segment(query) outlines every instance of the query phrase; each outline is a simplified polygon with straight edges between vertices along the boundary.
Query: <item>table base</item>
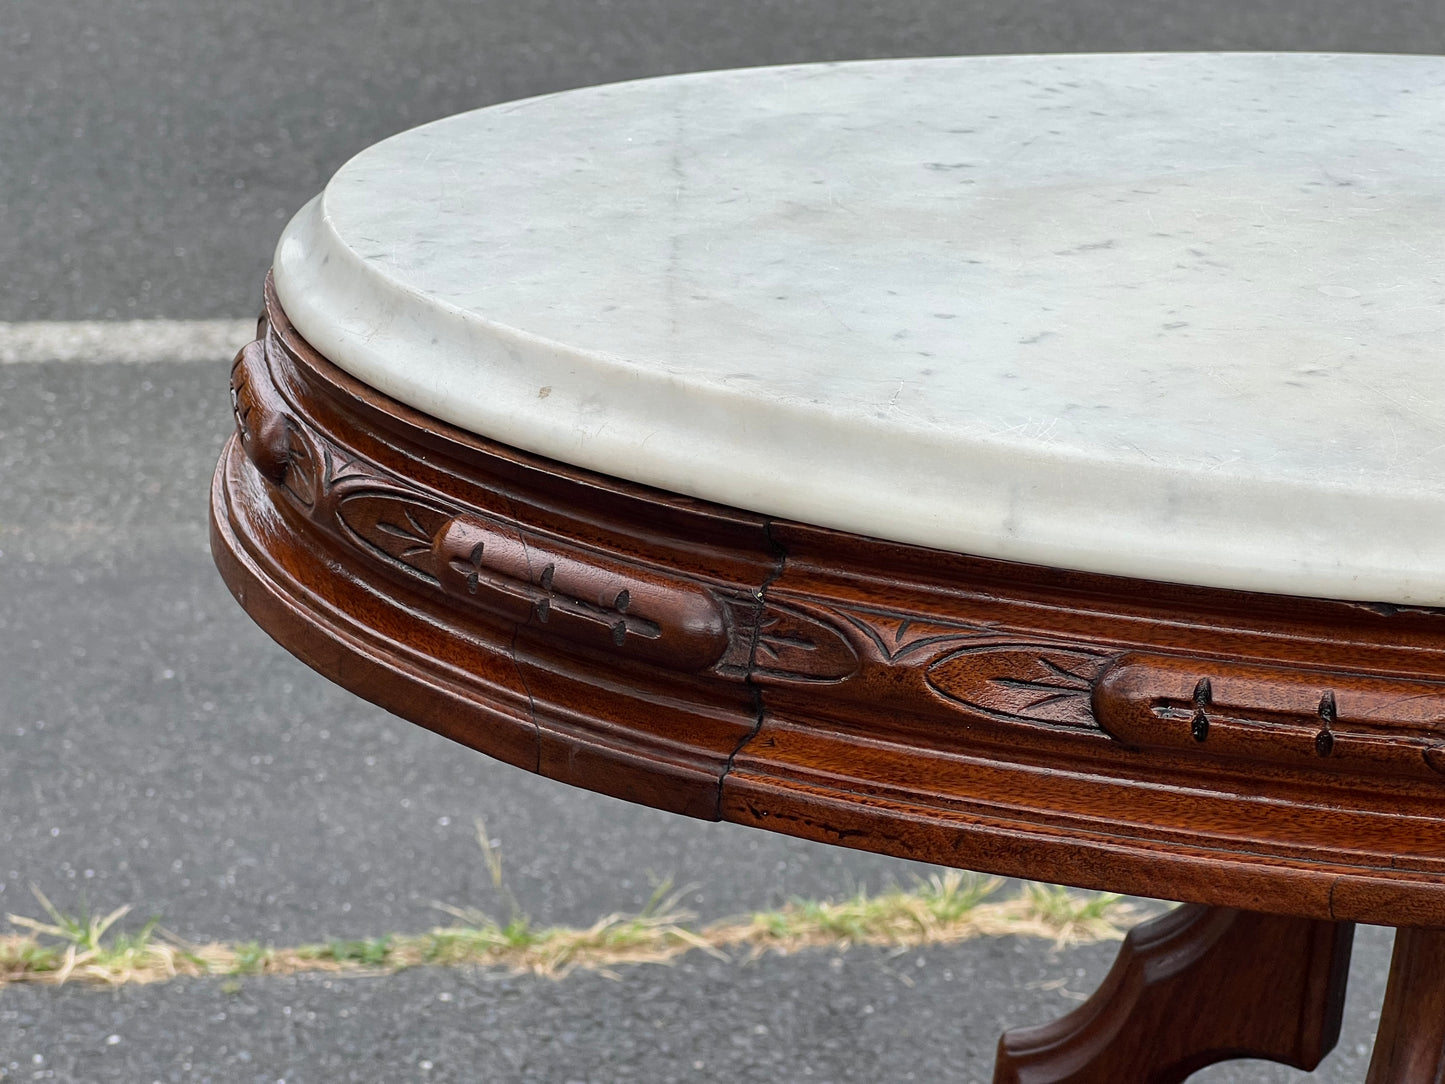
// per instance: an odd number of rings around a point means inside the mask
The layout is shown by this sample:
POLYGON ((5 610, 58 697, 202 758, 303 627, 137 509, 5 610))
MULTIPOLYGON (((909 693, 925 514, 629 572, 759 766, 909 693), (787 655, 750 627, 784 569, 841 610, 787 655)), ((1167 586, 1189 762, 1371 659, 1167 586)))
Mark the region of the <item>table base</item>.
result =
MULTIPOLYGON (((1177 1084, 1209 1064, 1241 1058, 1265 1059, 1310 1072, 1333 1049, 1340 1032, 1355 924, 1305 919, 1188 904, 1131 930, 1105 981, 1082 1006, 1050 1024, 1006 1031, 999 1044, 993 1084, 1177 1084)), ((1433 1084, 1445 1079, 1445 930, 1399 928, 1367 1084, 1433 1084)))
POLYGON ((1133 932, 1103 988, 1084 1006, 1052 1025, 1011 1032, 1001 1042, 997 1081, 1169 1084, 1216 1060, 1256 1056, 1312 1068, 1336 1041, 1354 920, 1409 927, 1400 933, 1369 1084, 1413 1084, 1445 1077, 1445 884, 1445 610, 1269 596, 1090 575, 932 551, 754 515, 591 474, 461 432, 390 400, 339 371, 299 337, 270 291, 260 338, 239 355, 231 379, 238 429, 213 480, 212 541, 218 568, 240 603, 282 644, 338 684, 461 743, 557 780, 659 808, 945 865, 1193 902, 1133 932))
POLYGON ((1397 930, 1395 948, 1370 1071, 1366 1084, 1412 1084, 1445 1080, 1445 930, 1404 928, 1397 930))
POLYGON ((1053 1023, 1006 1032, 1000 1041, 994 1084, 1091 1084, 1104 1081, 1176 1084, 1208 1064, 1238 1058, 1263 1058, 1307 1070, 1314 1068, 1336 1042, 1341 1024, 1354 924, 1269 915, 1235 909, 1189 905, 1133 929, 1103 984, 1084 1005, 1053 1023))

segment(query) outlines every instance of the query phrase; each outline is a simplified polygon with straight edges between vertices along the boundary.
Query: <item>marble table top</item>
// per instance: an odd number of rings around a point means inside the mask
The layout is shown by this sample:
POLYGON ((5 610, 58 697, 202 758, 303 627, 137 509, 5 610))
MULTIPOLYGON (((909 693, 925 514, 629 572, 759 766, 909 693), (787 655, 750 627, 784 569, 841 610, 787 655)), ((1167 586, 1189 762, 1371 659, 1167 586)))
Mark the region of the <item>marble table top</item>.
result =
POLYGON ((337 364, 391 396, 468 430, 572 464, 763 513, 959 552, 1200 585, 1445 606, 1445 58, 1359 55, 1171 54, 915 59, 705 73, 591 88, 485 108, 399 134, 352 158, 286 228, 275 259, 277 294, 302 335, 337 364))

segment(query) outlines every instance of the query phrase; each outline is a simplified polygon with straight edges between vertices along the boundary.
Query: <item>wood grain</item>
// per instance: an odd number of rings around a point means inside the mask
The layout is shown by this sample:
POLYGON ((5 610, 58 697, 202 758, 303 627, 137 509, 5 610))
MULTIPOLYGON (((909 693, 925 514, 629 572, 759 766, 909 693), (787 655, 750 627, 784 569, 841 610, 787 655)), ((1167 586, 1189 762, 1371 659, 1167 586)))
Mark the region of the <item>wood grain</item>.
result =
POLYGON ((1378 1031, 1366 1084, 1438 1084, 1445 1079, 1445 930, 1409 928, 1397 931, 1394 952, 1378 1031))
POLYGON ((237 428, 212 481, 212 550, 234 596, 282 644, 336 683, 465 745, 558 780, 663 809, 953 866, 1193 902, 1132 932, 1104 987, 1078 1011, 1051 1025, 1008 1033, 1000 1043, 999 1084, 1175 1083, 1210 1061, 1253 1055, 1310 1068, 1336 1040, 1354 920, 1402 926, 1369 1084, 1445 1080, 1445 931, 1445 888, 1445 611, 1222 591, 1029 566, 899 545, 709 504, 562 465, 455 429, 380 395, 321 358, 288 323, 268 282, 265 316, 231 372, 237 428))
POLYGON ((231 589, 267 630, 321 672, 382 705, 474 748, 577 785, 672 810, 906 857, 1064 883, 1322 919, 1445 927, 1445 611, 1222 591, 1043 568, 900 545, 729 509, 575 469, 459 431, 380 395, 325 361, 296 334, 269 289, 260 338, 238 356, 232 379, 239 434, 217 471, 213 496, 213 550, 231 589))
POLYGON ((1087 1002, 1055 1023, 1007 1032, 1000 1040, 994 1084, 1177 1084, 1208 1064, 1239 1058, 1259 1058, 1311 1071, 1337 1042, 1342 1018, 1353 934, 1353 924, 1290 918, 1189 905, 1133 929, 1105 982, 1087 1002))

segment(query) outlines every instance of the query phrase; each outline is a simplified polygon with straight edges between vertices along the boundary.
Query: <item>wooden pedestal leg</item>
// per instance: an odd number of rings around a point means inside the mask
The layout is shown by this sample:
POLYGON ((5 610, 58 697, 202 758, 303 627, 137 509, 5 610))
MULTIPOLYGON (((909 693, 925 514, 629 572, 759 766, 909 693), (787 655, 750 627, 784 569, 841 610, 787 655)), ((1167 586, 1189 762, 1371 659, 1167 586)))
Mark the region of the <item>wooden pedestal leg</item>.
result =
POLYGON ((1390 973, 1367 1084, 1441 1084, 1445 1079, 1445 929, 1397 929, 1390 973))
POLYGON ((994 1084, 1176 1084, 1207 1064, 1237 1058, 1263 1058, 1310 1070, 1331 1049, 1339 1036, 1354 924, 1290 918, 1224 908, 1183 906, 1130 932, 1106 980, 1084 1005, 1052 1024, 1009 1031, 1000 1040, 994 1084))

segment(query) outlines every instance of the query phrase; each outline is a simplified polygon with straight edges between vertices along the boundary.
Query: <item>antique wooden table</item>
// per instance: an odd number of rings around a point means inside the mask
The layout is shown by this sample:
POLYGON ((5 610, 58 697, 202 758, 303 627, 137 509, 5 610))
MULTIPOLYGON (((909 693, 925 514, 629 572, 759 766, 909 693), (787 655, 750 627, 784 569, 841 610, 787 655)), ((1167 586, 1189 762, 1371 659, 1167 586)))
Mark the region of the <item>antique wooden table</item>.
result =
POLYGON ((708 73, 577 91, 481 110, 399 135, 353 158, 284 231, 258 339, 236 359, 233 388, 238 428, 214 478, 214 556, 229 586, 264 629, 327 677, 414 721, 512 764, 638 803, 908 858, 1189 902, 1133 932, 1103 989, 1071 1016, 1002 1037, 997 1081, 1177 1082, 1211 1060, 1257 1055, 1311 1068, 1337 1038, 1353 921, 1401 926, 1370 1082, 1438 1081, 1445 1072, 1445 536, 1445 60, 1415 56, 1179 55, 909 60, 708 73))

